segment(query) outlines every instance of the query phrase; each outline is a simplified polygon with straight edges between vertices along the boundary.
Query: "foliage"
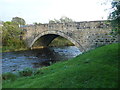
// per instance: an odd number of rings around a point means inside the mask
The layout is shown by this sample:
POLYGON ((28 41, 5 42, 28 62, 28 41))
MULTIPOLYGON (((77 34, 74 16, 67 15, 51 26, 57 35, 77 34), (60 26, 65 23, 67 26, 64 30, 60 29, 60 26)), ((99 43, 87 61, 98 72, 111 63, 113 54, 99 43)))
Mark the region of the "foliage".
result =
POLYGON ((20 71, 18 72, 20 76, 31 76, 33 74, 33 70, 29 68, 26 68, 22 71, 20 71))
POLYGON ((8 47, 20 48, 25 46, 24 42, 21 40, 22 34, 21 35, 22 32, 17 23, 8 21, 6 22, 4 22, 2 28, 2 43, 3 47, 7 46, 8 47))
POLYGON ((61 17, 58 21, 57 19, 51 20, 50 19, 49 23, 66 23, 73 22, 73 20, 65 16, 61 17))
POLYGON ((116 34, 120 34, 120 1, 119 0, 117 1, 113 0, 111 4, 112 4, 112 11, 109 16, 109 20, 110 18, 112 20, 111 25, 112 23, 113 30, 115 33, 116 34))
POLYGON ((52 23, 57 23, 53 20, 49 20, 50 25, 52 23))
POLYGON ((120 43, 118 44, 113 44, 101 47, 90 51, 78 56, 77 57, 67 61, 59 62, 48 67, 44 67, 40 69, 43 74, 38 74, 34 76, 28 77, 20 78, 14 81, 7 82, 3 82, 3 88, 117 88, 118 86, 118 60, 120 57, 118 54, 118 48, 120 44, 120 43))
POLYGON ((14 74, 10 72, 6 72, 8 73, 4 73, 2 76, 2 80, 16 80, 17 76, 14 74))
POLYGON ((41 25, 43 23, 39 23, 35 22, 32 24, 37 25, 41 25))
POLYGON ((60 36, 56 38, 48 45, 51 46, 74 46, 74 44, 70 41, 60 36))
POLYGON ((14 22, 18 24, 19 25, 25 25, 25 20, 23 18, 17 17, 13 17, 12 20, 12 22, 14 22))
POLYGON ((73 20, 65 16, 64 16, 60 18, 60 22, 63 23, 73 22, 73 20))
POLYGON ((2 80, 6 81, 11 80, 12 81, 16 80, 21 77, 25 77, 37 75, 43 74, 43 71, 42 73, 40 69, 26 68, 24 70, 20 71, 14 73, 8 72, 2 74, 2 80))
POLYGON ((18 75, 21 77, 33 76, 36 75, 41 74, 43 73, 39 70, 36 70, 32 68, 25 68, 24 70, 20 71, 18 71, 18 75))

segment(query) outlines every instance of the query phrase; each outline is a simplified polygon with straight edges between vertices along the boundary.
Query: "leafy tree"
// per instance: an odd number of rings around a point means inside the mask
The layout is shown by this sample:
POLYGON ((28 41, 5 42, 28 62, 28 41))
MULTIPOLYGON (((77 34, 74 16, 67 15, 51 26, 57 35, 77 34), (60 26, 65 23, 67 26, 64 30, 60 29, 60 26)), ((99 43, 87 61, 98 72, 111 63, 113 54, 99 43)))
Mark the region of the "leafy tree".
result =
POLYGON ((32 24, 37 25, 41 25, 43 23, 39 23, 35 22, 32 24))
POLYGON ((14 22, 18 24, 19 25, 25 25, 26 24, 24 19, 19 17, 13 17, 12 20, 12 22, 14 22))
POLYGON ((60 20, 54 19, 55 24, 56 23, 60 23, 60 20))
POLYGON ((2 31, 2 45, 5 46, 11 47, 9 46, 14 47, 16 47, 21 46, 19 47, 23 46, 23 41, 20 40, 20 36, 22 31, 21 31, 19 27, 16 23, 7 21, 8 22, 4 22, 3 24, 2 31))
POLYGON ((53 20, 49 20, 50 25, 52 23, 57 23, 53 20))
POLYGON ((111 19, 111 24, 113 28, 113 32, 116 34, 120 34, 120 0, 113 0, 111 4, 112 4, 112 11, 109 16, 109 19, 111 19))
POLYGON ((60 22, 63 23, 73 22, 73 20, 65 16, 64 16, 60 18, 60 22))
POLYGON ((58 21, 57 19, 51 20, 50 19, 49 23, 64 23, 75 22, 73 20, 65 16, 61 17, 58 21))

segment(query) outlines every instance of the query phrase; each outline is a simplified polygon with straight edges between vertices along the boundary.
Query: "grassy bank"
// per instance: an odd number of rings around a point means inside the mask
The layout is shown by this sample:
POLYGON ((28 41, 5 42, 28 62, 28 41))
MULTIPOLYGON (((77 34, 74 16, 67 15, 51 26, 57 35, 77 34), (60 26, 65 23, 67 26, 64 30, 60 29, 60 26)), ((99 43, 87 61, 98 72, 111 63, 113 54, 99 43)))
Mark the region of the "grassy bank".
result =
POLYGON ((50 43, 49 47, 50 46, 73 46, 75 45, 68 40, 60 36, 56 38, 50 43))
POLYGON ((13 41, 12 40, 10 41, 11 44, 8 45, 2 45, 2 52, 21 51, 21 50, 26 50, 29 49, 26 46, 23 40, 19 40, 19 39, 18 40, 15 40, 13 39, 13 41), (13 43, 12 43, 13 42, 13 43))
MULTIPOLYGON (((50 44, 49 46, 51 47, 52 46, 56 47, 57 46, 71 46, 75 45, 68 40, 64 38, 59 36, 60 37, 55 38, 50 44)), ((17 44, 17 46, 4 46, 1 48, 0 49, 2 49, 2 52, 8 52, 15 51, 28 50, 28 48, 23 44, 21 45, 17 44)), ((36 46, 38 45, 34 46, 34 44, 32 48, 35 49, 40 48, 44 48, 44 46, 38 46, 40 45, 36 46)), ((36 42, 36 43, 40 43, 38 42, 40 41, 36 42)))
POLYGON ((94 50, 92 50, 88 52, 78 56, 77 57, 67 61, 59 62, 48 67, 44 67, 38 70, 42 73, 38 73, 37 75, 33 75, 33 76, 17 78, 16 80, 7 80, 3 81, 3 88, 114 88, 118 87, 118 58, 120 58, 120 56, 118 56, 118 44, 113 44, 101 47, 100 47, 94 50))
POLYGON ((28 48, 26 47, 19 47, 7 46, 2 46, 1 50, 3 51, 1 52, 6 52, 19 51, 24 50, 28 50, 28 48))

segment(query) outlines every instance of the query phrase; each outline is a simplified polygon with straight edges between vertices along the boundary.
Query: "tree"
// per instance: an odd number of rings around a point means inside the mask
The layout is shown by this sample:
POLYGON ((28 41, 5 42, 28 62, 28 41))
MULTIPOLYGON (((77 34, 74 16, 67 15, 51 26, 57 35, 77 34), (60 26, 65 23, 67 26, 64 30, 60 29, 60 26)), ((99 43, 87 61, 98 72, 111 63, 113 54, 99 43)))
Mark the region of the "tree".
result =
POLYGON ((55 23, 57 23, 53 20, 49 20, 49 22, 50 24, 55 23))
POLYGON ((43 23, 39 23, 35 22, 32 24, 37 25, 41 25, 43 23))
POLYGON ((112 6, 112 11, 109 16, 109 19, 111 19, 111 24, 113 28, 113 32, 115 32, 115 34, 120 34, 120 0, 113 0, 111 4, 112 6))
POLYGON ((73 20, 65 16, 62 16, 59 20, 55 19, 54 20, 50 20, 49 23, 64 23, 75 22, 73 20))
POLYGON ((20 40, 20 35, 22 31, 20 29, 18 25, 13 22, 8 21, 3 23, 2 32, 2 45, 5 46, 12 47, 10 46, 15 47, 21 46, 20 47, 23 45, 23 41, 20 40))
POLYGON ((26 24, 24 19, 19 17, 13 17, 12 20, 12 22, 17 23, 19 25, 25 25, 26 24))
POLYGON ((60 18, 60 22, 62 23, 66 23, 73 22, 73 20, 65 16, 64 16, 60 18))

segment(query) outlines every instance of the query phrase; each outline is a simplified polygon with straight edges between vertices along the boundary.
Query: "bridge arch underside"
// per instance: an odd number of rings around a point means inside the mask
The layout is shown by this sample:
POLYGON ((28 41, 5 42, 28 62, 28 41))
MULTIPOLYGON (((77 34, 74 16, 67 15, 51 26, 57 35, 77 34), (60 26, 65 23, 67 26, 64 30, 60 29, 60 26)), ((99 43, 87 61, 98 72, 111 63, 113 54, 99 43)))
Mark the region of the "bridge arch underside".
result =
POLYGON ((42 46, 48 46, 53 40, 59 36, 60 36, 70 41, 77 47, 78 47, 81 52, 84 52, 85 50, 79 43, 67 35, 63 33, 54 31, 48 31, 46 32, 40 33, 32 42, 29 47, 31 48, 36 41, 39 40, 39 45, 42 46))

